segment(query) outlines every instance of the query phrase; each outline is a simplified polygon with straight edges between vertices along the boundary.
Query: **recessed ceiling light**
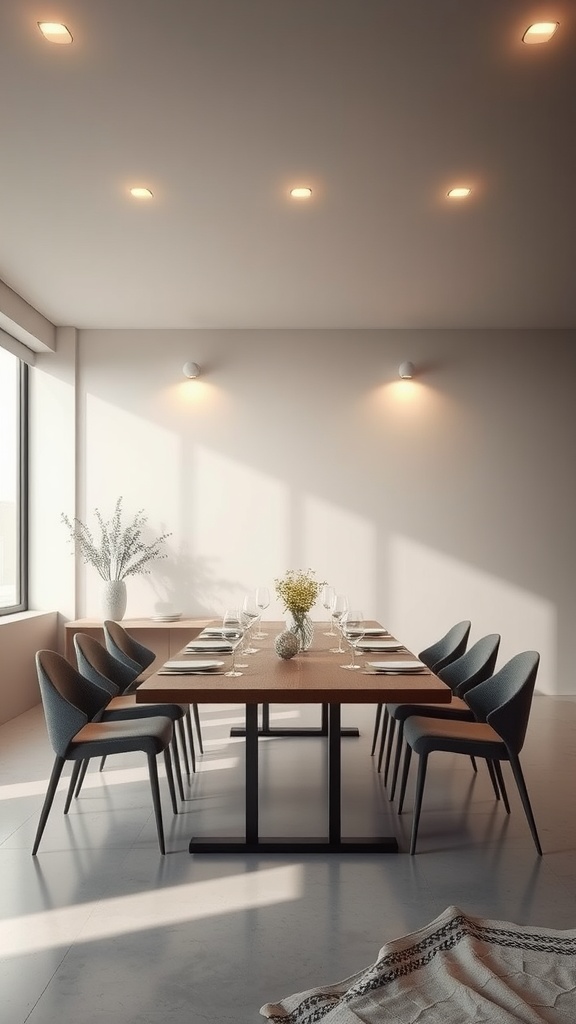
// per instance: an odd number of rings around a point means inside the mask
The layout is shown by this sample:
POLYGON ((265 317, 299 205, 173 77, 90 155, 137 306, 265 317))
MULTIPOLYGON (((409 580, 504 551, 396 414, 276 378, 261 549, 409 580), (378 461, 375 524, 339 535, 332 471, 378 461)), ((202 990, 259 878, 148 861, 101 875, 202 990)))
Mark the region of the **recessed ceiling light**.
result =
POLYGON ((73 38, 69 30, 64 24, 44 22, 38 22, 38 27, 46 39, 51 42, 59 44, 72 44, 73 38))
POLYGON ((447 192, 447 198, 464 198, 468 197, 471 193, 471 188, 462 186, 460 187, 455 187, 451 189, 447 192))
POLYGON ((543 43, 549 41, 556 31, 559 26, 559 22, 543 22, 541 23, 534 23, 527 28, 522 38, 524 43, 531 44, 543 43))
POLYGON ((312 189, 308 187, 297 187, 290 190, 290 195, 294 198, 310 198, 312 194, 312 189))
POLYGON ((133 197, 141 199, 145 199, 152 198, 153 194, 151 190, 147 188, 143 187, 130 187, 130 192, 133 197))

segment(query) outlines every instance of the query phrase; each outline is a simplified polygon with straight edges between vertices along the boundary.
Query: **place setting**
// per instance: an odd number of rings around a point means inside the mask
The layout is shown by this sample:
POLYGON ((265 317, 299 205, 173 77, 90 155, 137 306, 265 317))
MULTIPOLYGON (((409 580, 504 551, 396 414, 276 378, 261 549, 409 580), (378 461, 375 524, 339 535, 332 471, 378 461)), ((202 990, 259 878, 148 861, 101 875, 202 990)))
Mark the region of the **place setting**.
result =
POLYGON ((430 670, 419 660, 388 660, 384 661, 378 661, 366 662, 365 674, 399 675, 430 674, 430 670))
POLYGON ((216 660, 172 660, 165 663, 163 667, 158 671, 157 675, 175 675, 177 676, 223 674, 224 661, 216 660))

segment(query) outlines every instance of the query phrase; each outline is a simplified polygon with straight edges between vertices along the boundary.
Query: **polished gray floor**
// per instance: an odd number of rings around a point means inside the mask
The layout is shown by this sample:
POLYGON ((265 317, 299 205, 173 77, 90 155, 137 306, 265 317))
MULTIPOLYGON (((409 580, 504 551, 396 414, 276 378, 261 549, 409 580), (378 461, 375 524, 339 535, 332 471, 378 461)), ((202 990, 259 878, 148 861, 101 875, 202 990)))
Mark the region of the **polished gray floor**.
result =
MULTIPOLYGON (((522 759, 545 854, 537 857, 511 778, 511 817, 494 799, 485 770, 474 776, 467 759, 438 754, 431 760, 417 855, 195 856, 187 852, 190 834, 241 832, 243 816, 243 741, 229 739, 230 726, 243 720, 241 706, 209 706, 202 713, 206 750, 177 818, 164 800, 168 855, 158 853, 145 767, 136 754, 110 761, 102 775, 94 767, 68 818, 63 817, 63 793, 59 792, 37 859, 29 854, 52 759, 40 707, 0 728, 0 1018, 4 1024, 99 1024, 106 1021, 127 1024, 250 1024, 259 1020, 259 1006, 290 993, 343 978, 373 962, 382 943, 424 925, 450 905, 487 917, 559 928, 576 927, 576 827, 573 792, 576 773, 576 699, 537 697, 522 759)), ((316 835, 325 829, 325 751, 322 739, 261 740, 262 833, 316 835)), ((400 819, 391 807, 369 751, 374 711, 373 707, 346 707, 345 722, 360 726, 361 738, 343 740, 344 834, 397 834, 404 852, 409 837, 411 796, 400 819)), ((317 721, 319 708, 273 707, 273 720, 286 725, 317 721)))

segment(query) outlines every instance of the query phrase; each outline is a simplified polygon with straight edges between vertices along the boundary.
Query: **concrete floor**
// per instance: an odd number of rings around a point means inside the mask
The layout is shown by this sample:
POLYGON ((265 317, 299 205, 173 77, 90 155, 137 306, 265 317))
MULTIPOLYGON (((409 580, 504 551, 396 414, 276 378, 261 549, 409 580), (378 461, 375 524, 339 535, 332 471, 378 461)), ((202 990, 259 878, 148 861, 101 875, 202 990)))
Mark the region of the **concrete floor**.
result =
MULTIPOLYGON (((109 760, 102 775, 94 762, 83 791, 66 819, 62 814, 64 794, 59 792, 36 860, 30 852, 52 759, 40 706, 0 728, 0 1018, 4 1024, 172 1024, 256 1024, 261 1004, 319 984, 335 981, 369 965, 384 942, 423 926, 450 905, 489 918, 560 928, 576 927, 576 827, 573 790, 576 766, 576 699, 536 696, 522 760, 545 855, 537 857, 508 767, 504 768, 512 805, 510 818, 495 800, 485 769, 474 775, 467 759, 441 753, 431 757, 417 855, 309 855, 305 856, 189 855, 189 836, 243 831, 243 740, 229 738, 230 725, 243 721, 242 706, 206 706, 202 713, 205 749, 179 815, 174 818, 165 791, 164 808, 168 855, 159 855, 145 765, 137 754, 109 760)), ((322 739, 279 739, 260 741, 262 834, 321 834, 325 829, 325 748, 322 739)), ((360 726, 361 738, 343 740, 343 834, 397 834, 404 852, 410 832, 412 786, 405 813, 398 818, 369 753, 374 714, 372 706, 351 706, 344 710, 345 723, 360 726)), ((315 724, 319 708, 272 707, 272 720, 282 724, 315 724)))

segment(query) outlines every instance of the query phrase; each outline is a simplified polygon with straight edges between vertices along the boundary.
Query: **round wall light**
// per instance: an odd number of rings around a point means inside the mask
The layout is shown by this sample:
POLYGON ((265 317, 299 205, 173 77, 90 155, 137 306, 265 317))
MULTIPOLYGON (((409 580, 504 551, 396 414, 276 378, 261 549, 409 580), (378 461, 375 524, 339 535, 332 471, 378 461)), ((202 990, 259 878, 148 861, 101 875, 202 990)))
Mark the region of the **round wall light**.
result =
POLYGON ((415 368, 413 363, 409 361, 404 361, 399 368, 399 377, 402 379, 412 379, 414 375, 415 368))
POLYGON ((200 374, 200 368, 198 364, 191 361, 189 361, 184 364, 183 368, 183 372, 186 377, 190 379, 196 379, 200 374))

